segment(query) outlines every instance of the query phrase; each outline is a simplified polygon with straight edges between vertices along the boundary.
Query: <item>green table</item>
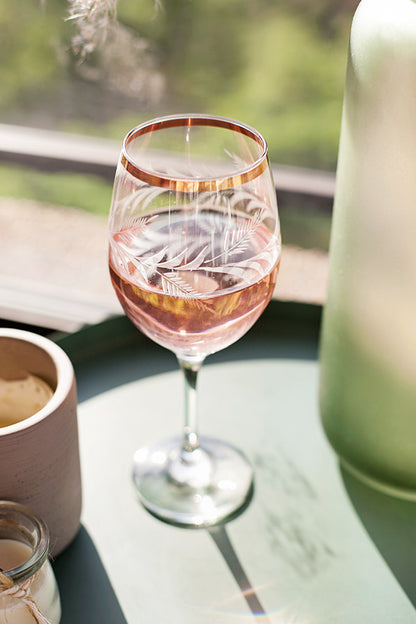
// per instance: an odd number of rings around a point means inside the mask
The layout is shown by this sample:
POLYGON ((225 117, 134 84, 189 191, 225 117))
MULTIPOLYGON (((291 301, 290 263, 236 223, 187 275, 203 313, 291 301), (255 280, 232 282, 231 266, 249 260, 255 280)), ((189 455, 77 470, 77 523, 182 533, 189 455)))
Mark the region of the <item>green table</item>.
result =
POLYGON ((142 444, 180 433, 182 425, 182 380, 173 355, 143 337, 124 317, 118 317, 60 340, 74 364, 78 380, 80 440, 84 499, 81 531, 74 542, 54 563, 63 602, 63 624, 227 624, 258 621, 264 624, 384 624, 416 622, 416 592, 414 555, 416 506, 375 493, 343 473, 323 434, 318 413, 318 340, 321 309, 314 307, 272 302, 257 325, 240 341, 228 349, 208 358, 201 372, 199 385, 201 434, 214 435, 233 442, 247 454, 255 468, 255 494, 245 511, 228 524, 208 530, 179 529, 158 521, 140 506, 131 483, 131 464, 134 451, 142 444))

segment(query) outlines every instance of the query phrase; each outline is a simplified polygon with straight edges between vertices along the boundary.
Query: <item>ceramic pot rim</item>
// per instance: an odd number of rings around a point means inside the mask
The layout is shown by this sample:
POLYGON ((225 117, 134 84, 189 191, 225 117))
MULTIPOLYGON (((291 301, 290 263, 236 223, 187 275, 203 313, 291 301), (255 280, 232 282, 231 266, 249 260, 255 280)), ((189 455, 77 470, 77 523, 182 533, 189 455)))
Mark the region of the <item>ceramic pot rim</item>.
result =
POLYGON ((11 328, 0 328, 0 339, 5 338, 22 341, 36 346, 48 354, 56 367, 57 379, 57 385, 52 397, 44 407, 33 415, 19 422, 4 427, 0 427, 0 437, 8 435, 15 432, 19 432, 29 428, 41 421, 54 412, 64 401, 70 392, 74 381, 74 372, 72 364, 68 356, 58 345, 47 338, 29 331, 11 328))

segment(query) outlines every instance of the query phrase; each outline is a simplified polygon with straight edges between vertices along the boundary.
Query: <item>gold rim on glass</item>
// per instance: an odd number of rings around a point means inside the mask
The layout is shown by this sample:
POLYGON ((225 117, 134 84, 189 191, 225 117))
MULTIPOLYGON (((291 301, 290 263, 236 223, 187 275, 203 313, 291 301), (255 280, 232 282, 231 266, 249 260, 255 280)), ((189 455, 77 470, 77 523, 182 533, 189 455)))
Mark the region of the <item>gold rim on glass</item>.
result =
POLYGON ((124 140, 121 158, 121 164, 131 175, 150 185, 164 188, 175 191, 195 193, 205 191, 217 191, 236 187, 246 183, 256 178, 266 170, 269 164, 267 143, 261 134, 250 126, 234 120, 223 117, 206 115, 191 114, 189 115, 177 115, 157 118, 144 123, 136 127, 129 132, 124 140), (128 154, 128 145, 138 137, 156 131, 180 126, 184 127, 201 126, 209 126, 228 129, 246 136, 254 140, 261 148, 261 154, 251 165, 244 168, 237 174, 222 177, 194 179, 159 175, 140 167, 128 154))

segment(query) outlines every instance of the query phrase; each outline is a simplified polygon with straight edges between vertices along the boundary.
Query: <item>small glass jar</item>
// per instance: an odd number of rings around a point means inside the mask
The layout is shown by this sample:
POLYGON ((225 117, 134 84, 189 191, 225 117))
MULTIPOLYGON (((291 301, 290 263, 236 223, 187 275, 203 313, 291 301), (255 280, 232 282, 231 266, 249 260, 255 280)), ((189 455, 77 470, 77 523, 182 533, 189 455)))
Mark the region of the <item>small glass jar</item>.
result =
POLYGON ((6 501, 0 501, 0 624, 59 624, 61 617, 61 609, 59 593, 55 577, 48 559, 49 549, 49 532, 43 521, 27 508, 17 503, 6 501))

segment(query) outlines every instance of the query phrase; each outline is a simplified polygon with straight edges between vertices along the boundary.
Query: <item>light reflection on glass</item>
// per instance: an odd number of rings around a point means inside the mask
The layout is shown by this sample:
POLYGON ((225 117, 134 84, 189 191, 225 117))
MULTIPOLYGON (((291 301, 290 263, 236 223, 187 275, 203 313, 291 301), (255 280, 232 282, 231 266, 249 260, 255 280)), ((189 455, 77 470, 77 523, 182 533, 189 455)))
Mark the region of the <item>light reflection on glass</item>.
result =
POLYGON ((226 480, 222 480, 218 482, 218 485, 219 489, 224 490, 231 490, 235 489, 235 485, 232 481, 226 480))
POLYGON ((267 584, 247 589, 246 591, 241 593, 237 592, 221 603, 214 606, 210 610, 212 614, 213 621, 215 621, 215 614, 225 615, 227 619, 227 624, 235 624, 248 622, 260 624, 318 624, 318 622, 314 622, 309 618, 300 617, 296 612, 295 606, 287 605, 268 611, 257 612, 253 610, 249 611, 242 611, 245 607, 241 601, 241 597, 248 598, 252 595, 256 596, 265 589, 270 588, 272 584, 267 584))
POLYGON ((166 459, 166 453, 162 451, 156 451, 153 455, 153 460, 156 464, 161 465, 162 465, 165 463, 166 459))

